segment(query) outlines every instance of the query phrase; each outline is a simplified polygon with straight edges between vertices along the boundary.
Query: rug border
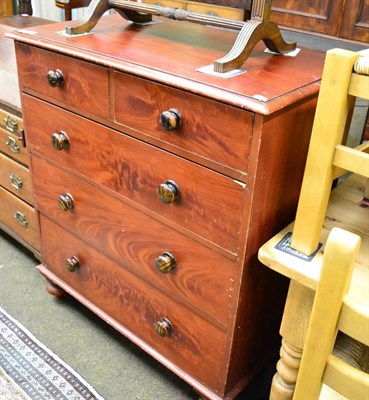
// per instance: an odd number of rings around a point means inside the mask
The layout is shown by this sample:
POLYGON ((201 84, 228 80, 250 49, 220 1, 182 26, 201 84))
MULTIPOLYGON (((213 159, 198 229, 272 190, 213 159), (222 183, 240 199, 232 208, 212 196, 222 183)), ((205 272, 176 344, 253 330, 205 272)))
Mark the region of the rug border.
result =
POLYGON ((6 311, 0 306, 0 313, 4 314, 4 315, 16 325, 20 327, 27 336, 31 339, 40 347, 50 354, 51 358, 52 357, 65 368, 71 372, 84 386, 94 394, 97 400, 105 400, 105 398, 100 395, 93 386, 86 381, 78 372, 64 361, 48 347, 45 345, 38 339, 21 323, 13 317, 6 311))

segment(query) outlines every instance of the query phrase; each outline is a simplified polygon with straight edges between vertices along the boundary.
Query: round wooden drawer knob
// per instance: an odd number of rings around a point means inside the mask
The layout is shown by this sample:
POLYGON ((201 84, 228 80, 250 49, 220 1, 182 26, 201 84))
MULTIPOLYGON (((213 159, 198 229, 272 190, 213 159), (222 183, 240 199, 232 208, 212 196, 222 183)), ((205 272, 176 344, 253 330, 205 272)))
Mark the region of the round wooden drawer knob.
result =
POLYGON ((159 336, 164 337, 170 335, 173 331, 173 326, 171 322, 166 318, 163 317, 158 320, 160 321, 155 322, 154 327, 154 328, 156 332, 159 336))
POLYGON ((47 75, 47 79, 50 86, 54 87, 61 86, 64 84, 64 76, 61 70, 59 69, 54 70, 56 71, 49 71, 47 75))
POLYGON ((64 193, 66 194, 59 195, 58 200, 58 204, 60 208, 62 211, 66 211, 70 210, 74 208, 74 200, 72 195, 68 193, 64 193))
POLYGON ((163 111, 160 116, 160 124, 163 128, 164 129, 168 131, 176 130, 180 128, 182 124, 182 119, 181 115, 179 111, 173 108, 167 111, 163 111))
POLYGON ((172 254, 168 252, 163 252, 155 261, 155 265, 158 270, 163 273, 167 273, 176 268, 177 264, 175 259, 173 255, 172 254))
POLYGON ((63 131, 58 132, 60 133, 53 133, 51 140, 52 145, 56 150, 60 151, 64 149, 68 149, 70 144, 70 141, 68 135, 63 131))
POLYGON ((77 257, 73 256, 71 257, 66 259, 65 262, 65 267, 69 272, 73 272, 78 268, 80 267, 80 263, 77 257))
POLYGON ((167 203, 171 203, 177 200, 180 196, 180 192, 179 187, 174 181, 168 180, 158 186, 157 192, 158 196, 162 202, 167 203))

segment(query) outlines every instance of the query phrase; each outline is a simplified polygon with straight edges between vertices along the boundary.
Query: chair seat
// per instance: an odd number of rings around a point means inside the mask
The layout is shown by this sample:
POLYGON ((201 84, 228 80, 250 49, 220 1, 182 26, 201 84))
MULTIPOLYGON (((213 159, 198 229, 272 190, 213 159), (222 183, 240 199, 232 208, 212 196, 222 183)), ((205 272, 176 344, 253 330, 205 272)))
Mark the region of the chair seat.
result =
MULTIPOLYGON (((356 261, 351 285, 349 295, 364 302, 369 308, 369 293, 367 289, 369 280, 369 207, 364 207, 360 206, 360 202, 363 197, 363 189, 366 183, 366 179, 353 173, 349 178, 335 188, 332 192, 323 227, 320 240, 324 244, 326 241, 329 233, 333 227, 339 227, 357 234, 361 237, 362 241, 358 256, 356 261), (346 213, 341 213, 343 208, 346 213)), ((311 261, 306 261, 277 249, 275 247, 283 238, 288 232, 292 232, 293 228, 293 222, 262 246, 259 252, 259 258, 263 264, 289 278, 301 283, 305 286, 315 290, 319 278, 321 262, 323 257, 324 245, 311 261)))

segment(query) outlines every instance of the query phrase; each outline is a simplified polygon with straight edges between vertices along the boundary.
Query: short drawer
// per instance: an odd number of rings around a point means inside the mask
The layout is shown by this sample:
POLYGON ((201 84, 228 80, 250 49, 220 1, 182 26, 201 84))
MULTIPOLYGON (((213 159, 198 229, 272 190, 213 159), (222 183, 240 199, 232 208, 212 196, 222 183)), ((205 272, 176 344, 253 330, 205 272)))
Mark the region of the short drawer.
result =
POLYGON ((207 14, 218 17, 236 20, 243 20, 244 18, 245 11, 242 9, 220 6, 214 4, 197 2, 195 1, 187 1, 186 4, 186 10, 192 12, 207 14))
POLYGON ((36 250, 40 249, 39 231, 36 210, 20 199, 0 186, 0 201, 1 207, 0 218, 0 222, 5 225, 36 250))
POLYGON ((29 96, 24 96, 24 111, 27 121, 27 139, 30 152, 37 152, 53 160, 60 165, 65 166, 99 184, 111 189, 130 200, 164 217, 190 231, 233 252, 237 252, 245 185, 237 181, 142 142, 97 124, 54 106, 29 96), (51 144, 51 137, 55 132, 61 137, 68 136, 68 145, 57 152, 51 144), (167 201, 174 200, 169 204, 159 199, 158 189, 167 201))
POLYGON ((142 2, 144 3, 157 5, 160 6, 173 8, 180 9, 185 9, 186 7, 186 2, 183 0, 143 0, 142 2))
POLYGON ((157 286, 160 290, 186 302, 224 325, 228 322, 229 303, 232 295, 232 283, 235 270, 234 262, 142 213, 73 176, 49 164, 44 160, 32 156, 32 163, 36 205, 41 212, 98 249, 142 278, 157 286), (73 197, 73 208, 64 212, 58 205, 59 196, 68 193, 73 197))
POLYGON ((31 179, 29 169, 23 166, 15 161, 4 155, 0 153, 0 185, 20 198, 30 204, 33 204, 33 195, 32 190, 31 179))
POLYGON ((24 145, 24 141, 22 137, 15 133, 13 133, 3 127, 0 127, 0 152, 4 153, 10 157, 20 162, 25 165, 28 165, 28 160, 26 148, 24 145))
POLYGON ((97 65, 48 51, 24 44, 16 43, 18 72, 22 89, 30 89, 43 95, 48 96, 58 101, 96 115, 107 118, 109 114, 108 79, 108 69, 97 65), (52 82, 53 86, 48 81, 49 72, 54 73, 52 82))
POLYGON ((40 222, 42 234, 42 259, 43 265, 88 300, 142 340, 178 367, 190 373, 196 379, 216 392, 218 387, 224 355, 226 334, 207 321, 202 319, 178 303, 175 298, 168 297, 159 290, 144 282, 114 262, 46 218, 42 216, 40 222), (153 326, 163 318, 169 320, 173 330, 165 336, 159 336, 153 326))
POLYGON ((116 122, 130 128, 134 129, 202 157, 243 172, 247 172, 253 124, 253 114, 249 112, 189 93, 125 74, 116 72, 114 76, 114 93, 115 97, 114 114, 116 122), (160 121, 164 118, 173 119, 175 115, 172 110, 177 110, 180 116, 180 128, 169 131, 163 128, 160 121))

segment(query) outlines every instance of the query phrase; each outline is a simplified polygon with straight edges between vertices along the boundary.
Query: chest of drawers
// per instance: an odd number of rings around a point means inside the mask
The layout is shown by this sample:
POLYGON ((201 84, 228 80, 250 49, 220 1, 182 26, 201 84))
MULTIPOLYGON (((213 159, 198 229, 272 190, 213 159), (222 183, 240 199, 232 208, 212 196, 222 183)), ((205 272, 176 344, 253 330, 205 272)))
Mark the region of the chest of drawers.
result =
POLYGON ((257 255, 258 247, 294 216, 315 107, 323 59, 322 54, 303 49, 296 58, 269 55, 259 45, 245 66, 247 72, 227 80, 196 71, 227 52, 236 36, 234 32, 170 21, 144 26, 127 23, 118 16, 103 17, 91 34, 73 37, 60 36, 65 24, 55 24, 12 35, 15 40, 27 142, 30 150, 31 169, 42 242, 42 264, 37 268, 51 283, 48 290, 59 296, 57 287, 73 296, 190 384, 206 399, 233 399, 248 382, 278 346, 278 329, 288 283, 258 264, 257 255))
POLYGON ((40 242, 38 221, 34 204, 30 173, 28 166, 28 160, 23 131, 23 119, 7 110, 0 108, 0 216, 0 228, 16 239, 34 253, 37 258, 40 254, 40 242))

